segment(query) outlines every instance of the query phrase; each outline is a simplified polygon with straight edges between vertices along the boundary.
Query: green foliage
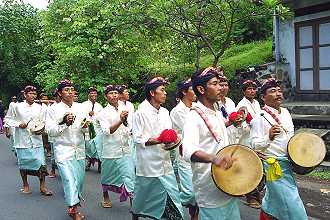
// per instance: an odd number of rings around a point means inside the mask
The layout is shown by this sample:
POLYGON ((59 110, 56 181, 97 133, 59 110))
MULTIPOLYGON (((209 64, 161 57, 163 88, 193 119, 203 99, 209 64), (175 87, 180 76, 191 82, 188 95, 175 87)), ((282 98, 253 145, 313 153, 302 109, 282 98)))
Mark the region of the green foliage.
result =
POLYGON ((0 26, 0 92, 7 97, 11 94, 17 94, 20 89, 27 84, 36 82, 34 80, 37 74, 35 66, 42 55, 42 49, 38 42, 40 38, 39 31, 40 28, 37 11, 29 5, 21 4, 14 1, 10 1, 3 1, 3 5, 0 5, 0 20, 1 18, 0 26))
POLYGON ((234 46, 255 40, 263 40, 271 34, 271 14, 269 10, 274 8, 272 4, 258 6, 248 1, 217 0, 207 1, 177 0, 164 1, 160 0, 149 1, 115 0, 53 0, 46 11, 37 11, 26 5, 7 0, 12 7, 0 7, 2 15, 15 21, 14 26, 9 22, 0 24, 2 29, 0 43, 0 61, 5 62, 5 67, 1 66, 1 82, 12 80, 8 85, 12 84, 17 92, 18 88, 29 82, 40 84, 47 93, 51 93, 60 79, 67 78, 72 80, 80 93, 80 100, 85 100, 87 87, 94 85, 102 92, 104 84, 125 83, 130 85, 131 92, 135 93, 133 101, 141 101, 143 97, 143 84, 145 80, 155 75, 162 75, 168 78, 172 82, 169 87, 170 95, 174 94, 176 82, 192 75, 196 68, 219 64, 224 67, 227 75, 232 78, 235 69, 262 63, 271 57, 271 43, 263 42, 234 46), (21 13, 22 7, 27 13, 21 13), (15 31, 10 31, 13 26, 15 31))
POLYGON ((330 172, 329 170, 326 170, 322 171, 314 171, 307 175, 311 176, 316 177, 323 179, 330 180, 330 172))

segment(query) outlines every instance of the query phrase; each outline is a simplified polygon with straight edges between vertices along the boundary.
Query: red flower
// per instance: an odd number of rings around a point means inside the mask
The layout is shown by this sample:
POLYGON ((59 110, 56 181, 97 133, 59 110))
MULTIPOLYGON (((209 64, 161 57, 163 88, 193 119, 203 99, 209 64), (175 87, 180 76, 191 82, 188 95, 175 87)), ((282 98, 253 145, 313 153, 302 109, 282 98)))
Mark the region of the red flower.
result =
POLYGON ((249 125, 250 123, 251 122, 253 118, 251 114, 248 112, 245 120, 246 120, 246 121, 249 125))
POLYGON ((178 139, 176 131, 172 129, 166 129, 162 131, 160 135, 157 139, 161 142, 164 143, 169 143, 174 142, 178 139))
POLYGON ((229 121, 234 122, 232 123, 236 122, 236 120, 237 118, 242 116, 243 115, 239 112, 232 112, 229 116, 229 121))

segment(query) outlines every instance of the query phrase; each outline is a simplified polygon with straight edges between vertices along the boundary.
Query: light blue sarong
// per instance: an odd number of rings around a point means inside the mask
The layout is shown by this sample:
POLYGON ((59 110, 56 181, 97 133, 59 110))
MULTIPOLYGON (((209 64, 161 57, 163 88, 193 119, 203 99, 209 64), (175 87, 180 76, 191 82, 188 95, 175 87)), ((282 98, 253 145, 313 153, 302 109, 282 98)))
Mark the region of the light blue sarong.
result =
POLYGON ((240 213, 239 209, 238 200, 234 198, 230 200, 230 202, 228 204, 222 207, 212 208, 208 208, 200 207, 199 210, 199 220, 240 220, 240 213))
POLYGON ((79 160, 69 160, 62 162, 57 162, 58 169, 60 174, 64 191, 65 199, 67 206, 72 206, 80 203, 80 198, 82 198, 82 190, 84 181, 85 173, 85 161, 86 160, 83 159, 79 160))
POLYGON ((31 170, 38 171, 41 167, 46 165, 45 159, 44 148, 42 147, 38 147, 34 148, 16 148, 17 158, 19 169, 24 170, 31 170))
POLYGON ((97 149, 97 145, 98 143, 96 142, 100 141, 100 138, 94 137, 96 138, 86 141, 85 142, 85 147, 86 157, 88 158, 99 159, 99 157, 97 149))
POLYGON ((120 158, 106 159, 104 158, 100 161, 102 161, 101 166, 101 183, 102 185, 113 186, 120 188, 120 187, 124 186, 128 193, 132 193, 134 190, 134 182, 135 176, 131 157, 129 156, 124 156, 120 158))
POLYGON ((178 172, 180 180, 180 197, 181 201, 184 206, 190 205, 195 206, 196 204, 195 195, 194 195, 192 179, 192 170, 183 166, 178 163, 178 172))
POLYGON ((134 197, 132 206, 132 210, 133 214, 140 216, 144 216, 160 220, 165 210, 167 200, 169 196, 172 201, 177 209, 180 213, 182 217, 184 216, 176 180, 174 173, 171 174, 158 177, 150 177, 136 176, 136 179, 134 191, 134 197))
MULTIPOLYGON (((284 157, 277 159, 281 167, 283 175, 280 179, 273 181, 266 181, 266 192, 262 202, 262 210, 266 213, 278 219, 283 220, 307 220, 308 218, 302 201, 299 194, 293 174, 292 168, 290 163, 288 159, 284 157)), ((268 169, 268 164, 264 161, 264 167, 266 173, 268 169)))

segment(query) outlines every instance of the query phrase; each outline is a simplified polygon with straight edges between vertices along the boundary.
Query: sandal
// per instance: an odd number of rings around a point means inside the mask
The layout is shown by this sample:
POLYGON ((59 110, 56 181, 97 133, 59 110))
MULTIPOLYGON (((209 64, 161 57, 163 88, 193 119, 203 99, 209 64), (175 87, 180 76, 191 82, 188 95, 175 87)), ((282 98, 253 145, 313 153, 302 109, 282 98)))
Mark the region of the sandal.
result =
POLYGON ((56 178, 56 174, 50 174, 49 173, 48 178, 56 178))
POLYGON ((20 189, 20 193, 25 194, 32 194, 32 191, 31 190, 25 191, 23 190, 25 189, 20 189))
POLYGON ((243 202, 244 204, 252 208, 259 209, 261 208, 261 204, 256 200, 255 199, 251 199, 250 201, 243 202))
POLYGON ((103 208, 112 208, 112 206, 111 202, 107 202, 103 201, 102 200, 101 205, 103 208))
POLYGON ((43 191, 40 191, 41 195, 46 196, 52 196, 53 194, 51 191, 47 190, 43 191))

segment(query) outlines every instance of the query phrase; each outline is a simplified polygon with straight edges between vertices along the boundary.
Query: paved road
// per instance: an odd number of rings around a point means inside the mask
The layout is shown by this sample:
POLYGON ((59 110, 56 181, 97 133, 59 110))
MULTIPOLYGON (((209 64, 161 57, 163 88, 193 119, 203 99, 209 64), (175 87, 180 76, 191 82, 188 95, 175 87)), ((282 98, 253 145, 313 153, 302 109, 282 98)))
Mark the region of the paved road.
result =
MULTIPOLYGON (((21 186, 21 181, 16 163, 15 158, 8 146, 8 140, 2 135, 0 135, 0 205, 1 209, 0 216, 0 220, 69 220, 65 212, 66 208, 64 204, 63 192, 61 184, 60 178, 51 179, 49 178, 46 179, 48 187, 54 192, 54 196, 48 197, 40 196, 38 184, 38 180, 34 177, 29 178, 32 194, 28 195, 19 194, 19 190, 21 186)), ((128 202, 120 203, 117 196, 115 194, 111 194, 113 204, 113 208, 109 209, 104 209, 100 207, 100 202, 102 197, 100 183, 100 175, 93 169, 85 174, 86 176, 84 188, 84 196, 86 201, 83 204, 82 210, 88 220, 130 220, 129 207, 128 202)), ((242 205, 241 210, 242 220, 257 220, 259 212, 255 210, 242 205)))

